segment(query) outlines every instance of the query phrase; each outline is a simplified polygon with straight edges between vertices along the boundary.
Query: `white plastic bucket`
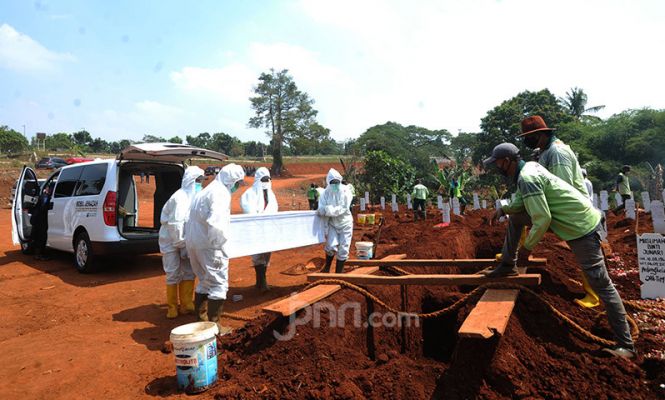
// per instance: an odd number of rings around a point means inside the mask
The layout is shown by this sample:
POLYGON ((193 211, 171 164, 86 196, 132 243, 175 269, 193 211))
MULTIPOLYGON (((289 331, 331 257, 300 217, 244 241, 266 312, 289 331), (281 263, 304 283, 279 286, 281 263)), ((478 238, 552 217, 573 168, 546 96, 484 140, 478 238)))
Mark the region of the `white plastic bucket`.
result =
POLYGON ((373 243, 371 242, 366 242, 360 241, 362 242, 355 242, 356 252, 356 258, 361 259, 371 259, 373 256, 373 243))
POLYGON ((178 388, 188 393, 196 393, 204 391, 213 386, 217 380, 217 352, 216 335, 219 331, 216 322, 196 322, 176 327, 171 331, 170 338, 174 349, 178 388))

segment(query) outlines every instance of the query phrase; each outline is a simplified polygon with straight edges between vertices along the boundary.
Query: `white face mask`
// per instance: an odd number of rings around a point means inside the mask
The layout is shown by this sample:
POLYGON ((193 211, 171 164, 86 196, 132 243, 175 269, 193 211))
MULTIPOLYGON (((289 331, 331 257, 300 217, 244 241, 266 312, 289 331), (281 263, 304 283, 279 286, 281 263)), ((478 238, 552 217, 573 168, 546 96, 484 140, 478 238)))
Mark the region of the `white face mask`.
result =
POLYGON ((261 182, 261 188, 264 190, 270 190, 271 188, 271 182, 269 181, 267 182, 261 182))

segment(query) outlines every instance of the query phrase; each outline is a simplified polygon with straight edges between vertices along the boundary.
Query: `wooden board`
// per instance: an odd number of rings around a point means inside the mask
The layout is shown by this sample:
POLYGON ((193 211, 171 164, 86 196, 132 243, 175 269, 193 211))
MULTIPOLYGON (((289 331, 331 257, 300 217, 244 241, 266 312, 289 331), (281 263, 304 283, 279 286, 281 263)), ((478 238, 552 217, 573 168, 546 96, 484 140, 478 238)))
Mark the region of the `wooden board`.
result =
MULTIPOLYGON (((341 290, 341 286, 337 285, 320 285, 288 297, 262 308, 264 312, 276 314, 283 316, 288 316, 341 290)), ((343 275, 350 275, 354 274, 369 275, 379 270, 378 266, 371 266, 358 268, 346 274, 330 274, 336 277, 343 275)), ((384 259, 398 259, 407 257, 403 254, 397 255, 389 255, 384 259)))
POLYGON ((475 274, 416 274, 400 276, 383 276, 352 274, 313 273, 308 275, 308 281, 313 282, 324 279, 337 279, 358 285, 450 285, 454 286, 463 285, 481 285, 487 283, 494 282, 511 283, 523 285, 539 285, 541 280, 541 274, 524 274, 516 276, 497 278, 489 278, 483 275, 475 274))
POLYGON ((502 335, 505 331, 517 297, 519 292, 518 290, 506 290, 488 289, 483 295, 474 308, 469 314, 460 328, 458 332, 461 337, 489 339, 496 334, 502 335))
MULTIPOLYGON (((495 259, 415 259, 393 260, 367 260, 353 259, 346 262, 347 265, 363 266, 389 266, 412 267, 437 267, 441 266, 476 267, 486 267, 498 264, 495 259)), ((547 261, 545 258, 531 258, 526 266, 545 266, 547 261)))

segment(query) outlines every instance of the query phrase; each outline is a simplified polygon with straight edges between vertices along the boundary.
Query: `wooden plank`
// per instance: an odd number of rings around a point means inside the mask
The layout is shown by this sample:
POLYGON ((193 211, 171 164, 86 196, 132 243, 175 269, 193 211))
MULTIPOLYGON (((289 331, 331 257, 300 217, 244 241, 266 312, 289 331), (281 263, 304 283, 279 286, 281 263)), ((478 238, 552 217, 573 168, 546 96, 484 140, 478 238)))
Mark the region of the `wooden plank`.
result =
MULTIPOLYGON (((363 266, 389 266, 412 267, 437 267, 446 266, 469 267, 486 267, 498 264, 497 259, 415 259, 393 260, 369 260, 353 259, 346 262, 347 265, 363 266)), ((546 266, 547 258, 531 258, 525 266, 546 266)))
POLYGON ((400 276, 387 276, 338 274, 322 273, 314 273, 308 275, 308 281, 313 282, 324 279, 335 279, 342 280, 357 285, 450 285, 454 286, 463 285, 481 285, 486 283, 495 282, 511 283, 525 285, 539 285, 541 280, 541 274, 524 274, 515 276, 496 278, 489 278, 483 275, 475 274, 416 274, 400 276))
MULTIPOLYGON (((262 310, 269 313, 277 314, 281 316, 288 316, 341 290, 341 286, 337 285, 320 285, 304 291, 263 307, 262 310)), ((351 275, 356 274, 369 275, 379 270, 378 266, 371 266, 358 268, 346 274, 331 274, 337 277, 344 275, 351 275)), ((396 255, 390 255, 383 259, 397 259, 407 257, 403 253, 396 255)))
POLYGON ((488 339, 492 337, 496 334, 502 335, 505 331, 517 297, 519 292, 518 290, 506 290, 488 289, 483 295, 474 308, 469 314, 460 328, 458 332, 461 337, 488 339))

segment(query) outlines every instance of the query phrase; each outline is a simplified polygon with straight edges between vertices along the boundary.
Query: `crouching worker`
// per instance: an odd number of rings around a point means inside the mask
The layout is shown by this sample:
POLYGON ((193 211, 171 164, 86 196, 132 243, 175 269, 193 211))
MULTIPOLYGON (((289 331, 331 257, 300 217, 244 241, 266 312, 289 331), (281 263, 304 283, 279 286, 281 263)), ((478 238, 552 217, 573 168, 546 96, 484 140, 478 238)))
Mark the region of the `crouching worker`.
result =
POLYGON ((335 273, 343 273, 344 264, 348 257, 353 231, 353 218, 350 210, 351 198, 350 192, 341 184, 342 177, 337 170, 331 168, 328 173, 326 178, 327 186, 319 199, 319 203, 317 211, 321 216, 327 217, 326 243, 325 247, 326 259, 325 265, 322 272, 326 273, 330 272, 331 265, 334 257, 336 256, 336 264, 335 273))
MULTIPOLYGON (((240 200, 241 206, 245 214, 266 214, 278 212, 278 206, 275 194, 271 188, 271 179, 269 170, 265 167, 261 167, 256 170, 254 182, 252 187, 245 191, 240 200)), ((255 287, 263 291, 268 291, 270 288, 267 282, 266 274, 272 253, 267 253, 252 255, 252 261, 256 274, 256 282, 255 287)))
MULTIPOLYGON (((578 190, 551 173, 537 162, 525 162, 521 160, 518 148, 511 143, 502 143, 494 148, 492 156, 483 161, 486 168, 492 165, 503 175, 517 184, 516 194, 524 204, 524 208, 531 219, 532 225, 523 246, 519 251, 518 263, 525 263, 533 249, 549 229, 563 240, 567 241, 591 286, 604 303, 610 325, 618 343, 617 347, 604 349, 613 355, 631 358, 635 355, 634 346, 626 316, 626 312, 619 294, 609 276, 607 271, 601 246, 601 234, 603 227, 600 212, 594 208, 589 199, 578 190)), ((517 275, 516 263, 502 261, 498 267, 485 273, 490 277, 517 275)), ((492 222, 504 215, 504 211, 500 207, 492 217, 492 222)))
POLYGON ((182 180, 181 188, 174 193, 165 204, 162 210, 160 218, 161 226, 159 233, 159 243, 163 266, 166 276, 167 310, 166 318, 174 318, 178 316, 178 295, 180 298, 180 314, 190 314, 194 312, 193 293, 195 276, 189 261, 185 244, 185 224, 189 218, 190 206, 195 194, 201 190, 202 182, 205 178, 204 172, 200 167, 190 166, 185 170, 182 180))
POLYGON ((229 164, 222 168, 214 180, 195 196, 190 209, 190 217, 187 225, 186 246, 194 272, 199 280, 195 290, 194 299, 195 308, 200 320, 208 320, 217 323, 221 331, 221 326, 219 321, 228 290, 228 271, 229 259, 227 255, 226 243, 229 236, 230 224, 231 196, 238 188, 245 175, 241 166, 234 164, 229 164))

